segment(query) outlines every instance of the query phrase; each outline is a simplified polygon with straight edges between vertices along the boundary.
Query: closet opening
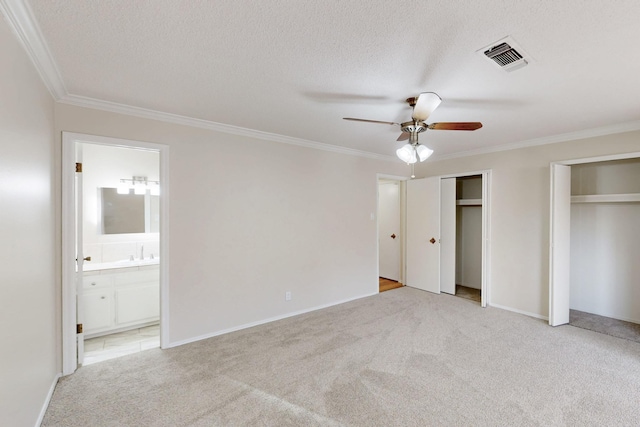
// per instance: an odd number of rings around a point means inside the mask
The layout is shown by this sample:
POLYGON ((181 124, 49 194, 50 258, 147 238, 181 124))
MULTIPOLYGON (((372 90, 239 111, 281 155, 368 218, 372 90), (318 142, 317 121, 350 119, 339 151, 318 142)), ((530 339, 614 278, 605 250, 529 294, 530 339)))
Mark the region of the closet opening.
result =
POLYGON ((640 266, 636 260, 640 249, 640 158, 583 163, 571 166, 570 247, 570 257, 569 324, 579 327, 634 341, 640 342, 640 266))
POLYGON ((482 174, 456 178, 456 243, 455 266, 455 296, 471 300, 479 304, 481 303, 482 271, 482 174))

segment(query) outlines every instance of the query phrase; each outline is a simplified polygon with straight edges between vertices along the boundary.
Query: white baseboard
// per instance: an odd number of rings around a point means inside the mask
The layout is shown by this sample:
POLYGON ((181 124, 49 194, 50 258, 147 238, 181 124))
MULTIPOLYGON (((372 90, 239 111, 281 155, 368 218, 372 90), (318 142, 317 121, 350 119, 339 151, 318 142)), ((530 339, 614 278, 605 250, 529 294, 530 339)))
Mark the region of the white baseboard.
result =
POLYGON ((514 312, 520 314, 539 319, 548 321, 549 320, 548 316, 544 316, 534 313, 528 312, 510 307, 506 306, 504 306, 492 303, 489 303, 488 306, 501 309, 508 311, 514 312))
POLYGON ((273 317, 258 321, 249 323, 226 329, 195 337, 175 342, 169 343, 165 348, 172 348, 210 338, 221 335, 264 324, 307 313, 326 308, 345 303, 367 297, 380 294, 376 291, 376 292, 356 297, 314 307, 278 316, 273 317))
POLYGON ((36 422, 35 427, 39 427, 43 421, 46 411, 47 410, 51 400, 58 381, 62 374, 58 373, 54 378, 52 384, 46 397, 41 410, 38 418, 36 422))

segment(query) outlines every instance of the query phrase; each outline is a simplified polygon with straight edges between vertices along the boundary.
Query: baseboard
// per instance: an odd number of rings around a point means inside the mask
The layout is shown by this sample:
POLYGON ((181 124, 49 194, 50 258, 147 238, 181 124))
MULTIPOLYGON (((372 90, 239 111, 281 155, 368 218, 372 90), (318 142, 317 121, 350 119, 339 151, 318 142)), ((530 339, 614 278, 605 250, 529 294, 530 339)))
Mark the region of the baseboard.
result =
POLYGON ((380 294, 377 292, 356 297, 314 307, 294 312, 257 321, 222 330, 207 334, 171 343, 164 348, 172 348, 210 338, 249 328, 303 314, 346 303, 352 301, 380 294))
POLYGON ((43 421, 46 411, 47 410, 51 400, 58 381, 63 374, 59 373, 54 377, 52 384, 46 397, 38 418, 36 422, 35 427, 39 427, 43 421))
POLYGON ((548 316, 544 316, 537 314, 521 310, 506 306, 504 306, 492 303, 489 303, 488 306, 501 309, 504 310, 513 312, 531 317, 539 319, 548 321, 549 320, 548 316))

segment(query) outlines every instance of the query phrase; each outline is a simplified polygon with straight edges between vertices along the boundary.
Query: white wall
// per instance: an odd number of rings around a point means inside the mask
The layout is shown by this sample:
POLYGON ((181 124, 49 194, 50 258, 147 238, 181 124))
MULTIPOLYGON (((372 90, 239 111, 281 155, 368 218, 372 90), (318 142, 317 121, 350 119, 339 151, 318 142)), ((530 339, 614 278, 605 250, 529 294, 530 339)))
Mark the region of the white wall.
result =
POLYGON ((429 161, 417 167, 416 174, 421 177, 476 171, 486 169, 492 169, 491 244, 491 304, 542 317, 548 317, 549 198, 549 162, 612 154, 627 153, 640 151, 640 131, 636 131, 499 152, 437 161, 429 161))
MULTIPOLYGON (((629 321, 640 323, 640 264, 637 257, 640 252, 640 203, 574 203, 571 207, 571 273, 570 306, 573 309, 629 321)), ((640 160, 634 159, 625 161, 594 163, 572 166, 572 195, 640 193, 640 160)))
POLYGON ((36 424, 43 405, 60 369, 59 344, 60 338, 58 302, 60 298, 59 264, 58 211, 54 189, 58 179, 54 171, 54 159, 59 151, 54 149, 53 126, 53 101, 24 51, 4 20, 0 20, 0 235, 0 416, 0 426, 32 426, 36 424))
POLYGON ((376 211, 377 173, 404 175, 408 172, 407 165, 394 161, 388 162, 289 145, 66 105, 56 105, 56 130, 108 136, 170 145, 169 173, 170 177, 170 302, 170 343, 175 344, 243 325, 375 293, 378 287, 376 241, 376 221, 369 216, 376 211), (292 291, 292 301, 285 302, 285 291, 292 291))
POLYGON ((110 262, 126 259, 131 255, 139 256, 142 244, 147 258, 152 252, 156 257, 159 253, 159 233, 102 234, 99 205, 100 188, 116 188, 121 178, 130 179, 134 176, 144 176, 151 181, 159 181, 159 152, 152 151, 83 143, 82 148, 83 170, 83 229, 84 255, 93 257, 91 263, 110 262))

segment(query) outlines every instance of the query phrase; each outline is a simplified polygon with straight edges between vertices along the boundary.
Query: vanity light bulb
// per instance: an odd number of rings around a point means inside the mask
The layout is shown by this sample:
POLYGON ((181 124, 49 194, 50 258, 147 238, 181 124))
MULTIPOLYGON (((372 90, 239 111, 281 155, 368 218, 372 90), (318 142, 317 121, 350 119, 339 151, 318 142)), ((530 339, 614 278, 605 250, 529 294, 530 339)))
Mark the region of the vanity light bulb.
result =
POLYGON ((120 181, 117 187, 117 194, 129 194, 130 188, 128 184, 124 181, 120 181))
POLYGON ((144 195, 146 192, 146 185, 143 183, 136 183, 134 186, 134 193, 137 195, 144 195))

